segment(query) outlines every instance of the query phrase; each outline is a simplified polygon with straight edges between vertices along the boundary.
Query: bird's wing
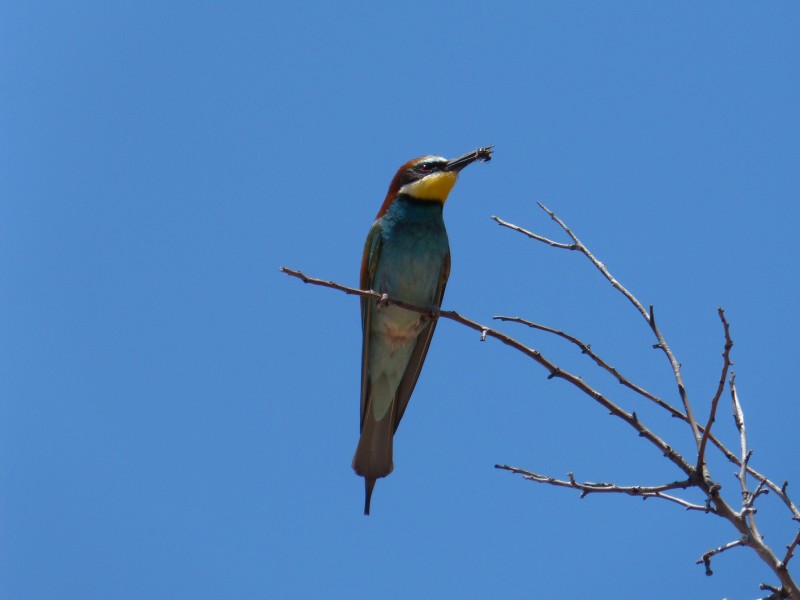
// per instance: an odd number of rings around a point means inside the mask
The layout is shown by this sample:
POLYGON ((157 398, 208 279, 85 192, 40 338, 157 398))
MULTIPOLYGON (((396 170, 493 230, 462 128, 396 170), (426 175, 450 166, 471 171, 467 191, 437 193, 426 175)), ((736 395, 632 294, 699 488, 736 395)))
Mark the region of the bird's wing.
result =
MULTIPOLYGON (((361 297, 362 331, 362 358, 360 420, 360 431, 363 425, 366 414, 369 395, 368 359, 369 353, 369 334, 371 314, 376 302, 372 298, 361 297)), ((360 289, 365 290, 373 290, 375 273, 381 246, 380 224, 377 220, 370 229, 364 247, 360 275, 360 289)))
MULTIPOLYGON (((405 411, 417 381, 423 364, 437 323, 437 319, 429 319, 420 333, 406 369, 397 390, 393 407, 395 412, 393 421, 395 432, 405 411)), ((444 256, 433 303, 437 308, 441 307, 444 293, 450 270, 450 255, 449 250, 444 256)))

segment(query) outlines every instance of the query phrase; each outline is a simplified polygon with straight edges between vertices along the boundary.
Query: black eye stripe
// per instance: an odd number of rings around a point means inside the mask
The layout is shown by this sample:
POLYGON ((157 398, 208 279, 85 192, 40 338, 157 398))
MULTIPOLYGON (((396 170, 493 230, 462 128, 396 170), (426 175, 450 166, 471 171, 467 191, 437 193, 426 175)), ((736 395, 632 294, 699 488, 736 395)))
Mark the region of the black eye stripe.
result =
POLYGON ((427 161, 422 163, 417 166, 417 170, 423 173, 429 173, 440 170, 442 166, 439 162, 431 162, 427 161))

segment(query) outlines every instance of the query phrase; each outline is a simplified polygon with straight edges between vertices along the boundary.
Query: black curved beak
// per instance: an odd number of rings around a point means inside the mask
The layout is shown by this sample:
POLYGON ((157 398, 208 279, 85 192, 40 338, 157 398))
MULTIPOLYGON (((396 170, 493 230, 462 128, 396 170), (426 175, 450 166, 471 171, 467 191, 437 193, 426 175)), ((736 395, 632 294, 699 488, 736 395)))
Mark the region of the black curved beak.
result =
POLYGON ((460 172, 463 168, 476 161, 482 161, 487 162, 491 160, 491 155, 494 146, 490 146, 479 148, 471 152, 450 160, 446 164, 443 169, 445 171, 451 171, 460 172))

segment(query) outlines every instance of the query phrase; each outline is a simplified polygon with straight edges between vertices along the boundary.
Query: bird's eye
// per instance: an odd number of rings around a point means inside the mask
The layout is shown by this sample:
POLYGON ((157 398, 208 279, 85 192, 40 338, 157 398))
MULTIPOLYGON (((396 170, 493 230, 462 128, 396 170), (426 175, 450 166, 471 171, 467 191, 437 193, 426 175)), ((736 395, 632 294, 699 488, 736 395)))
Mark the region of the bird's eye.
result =
POLYGON ((427 162, 423 162, 425 163, 421 163, 418 167, 418 170, 423 173, 428 173, 432 171, 432 167, 433 167, 432 163, 427 162))

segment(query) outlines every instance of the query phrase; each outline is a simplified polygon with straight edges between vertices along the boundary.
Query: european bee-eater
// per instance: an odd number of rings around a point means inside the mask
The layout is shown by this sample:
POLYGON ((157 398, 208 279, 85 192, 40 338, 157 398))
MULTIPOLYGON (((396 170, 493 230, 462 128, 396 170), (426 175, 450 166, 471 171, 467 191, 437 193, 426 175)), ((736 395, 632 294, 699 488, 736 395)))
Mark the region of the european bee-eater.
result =
MULTIPOLYGON (((438 309, 441 305, 450 270, 450 250, 442 214, 444 205, 461 169, 477 160, 489 161, 492 147, 481 148, 452 160, 430 155, 410 160, 398 170, 366 239, 360 275, 361 289, 374 291, 416 306, 438 309)), ((393 436, 402 418, 422 368, 437 321, 425 315, 362 297, 361 304, 363 338, 361 392, 361 434, 352 464, 353 470, 365 479, 365 515, 369 514, 371 497, 376 480, 390 474, 393 469, 393 436)))

